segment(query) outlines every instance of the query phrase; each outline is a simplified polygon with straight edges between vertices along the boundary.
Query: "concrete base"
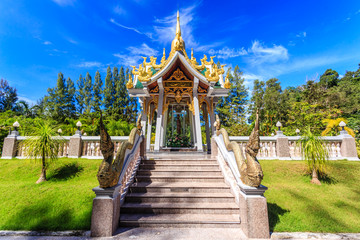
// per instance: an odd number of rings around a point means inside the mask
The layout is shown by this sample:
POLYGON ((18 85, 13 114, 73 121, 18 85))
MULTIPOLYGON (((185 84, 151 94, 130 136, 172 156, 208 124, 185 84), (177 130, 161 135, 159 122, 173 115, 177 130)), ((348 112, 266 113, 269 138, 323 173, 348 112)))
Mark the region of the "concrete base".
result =
POLYGON ((340 149, 342 157, 345 157, 349 159, 350 160, 358 160, 358 156, 357 155, 355 139, 349 135, 348 136, 350 137, 345 137, 342 139, 341 150, 340 149))
POLYGON ((95 192, 96 196, 93 201, 93 207, 91 221, 91 237, 106 237, 113 236, 119 225, 120 211, 120 196, 121 198, 120 191, 121 185, 119 184, 114 187, 105 189, 97 187, 92 190, 95 192))
POLYGON ((75 135, 70 138, 69 147, 69 158, 79 158, 81 155, 82 141, 80 135, 75 135))
POLYGON ((285 137, 278 137, 276 140, 276 145, 277 157, 280 158, 290 158, 290 150, 288 140, 288 138, 284 136, 285 137))
MULTIPOLYGON (((249 238, 270 238, 270 234, 268 216, 267 201, 265 197, 261 195, 253 195, 252 193, 248 193, 240 192, 240 210, 241 228, 245 235, 249 238)), ((254 190, 259 191, 259 188, 254 190)))
POLYGON ((17 148, 16 139, 17 141, 16 137, 8 137, 4 139, 4 141, 2 153, 2 158, 5 159, 10 159, 15 157, 16 155, 16 150, 17 148))

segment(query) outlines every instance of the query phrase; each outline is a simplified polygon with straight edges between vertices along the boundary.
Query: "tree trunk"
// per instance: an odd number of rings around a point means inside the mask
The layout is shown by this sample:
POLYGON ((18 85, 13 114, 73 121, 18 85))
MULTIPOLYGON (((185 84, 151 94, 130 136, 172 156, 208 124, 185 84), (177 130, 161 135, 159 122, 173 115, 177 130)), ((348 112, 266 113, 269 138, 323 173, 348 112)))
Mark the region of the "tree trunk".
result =
POLYGON ((318 178, 317 170, 314 168, 313 167, 312 178, 311 183, 319 185, 321 185, 321 183, 318 178))
POLYGON ((36 184, 38 184, 42 182, 47 181, 46 176, 46 168, 45 159, 45 155, 43 155, 42 160, 42 171, 40 177, 36 182, 36 184))

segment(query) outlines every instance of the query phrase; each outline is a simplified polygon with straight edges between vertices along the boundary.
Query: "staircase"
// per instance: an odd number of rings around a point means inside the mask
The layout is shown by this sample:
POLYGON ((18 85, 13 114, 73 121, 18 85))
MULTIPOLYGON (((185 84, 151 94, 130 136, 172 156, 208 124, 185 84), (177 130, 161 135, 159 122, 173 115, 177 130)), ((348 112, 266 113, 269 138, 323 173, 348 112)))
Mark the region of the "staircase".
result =
POLYGON ((236 227, 240 227, 239 212, 239 208, 229 188, 225 183, 217 162, 217 161, 204 154, 170 154, 163 155, 148 155, 148 160, 143 160, 140 165, 135 181, 130 188, 120 212, 120 227, 204 227, 236 227))

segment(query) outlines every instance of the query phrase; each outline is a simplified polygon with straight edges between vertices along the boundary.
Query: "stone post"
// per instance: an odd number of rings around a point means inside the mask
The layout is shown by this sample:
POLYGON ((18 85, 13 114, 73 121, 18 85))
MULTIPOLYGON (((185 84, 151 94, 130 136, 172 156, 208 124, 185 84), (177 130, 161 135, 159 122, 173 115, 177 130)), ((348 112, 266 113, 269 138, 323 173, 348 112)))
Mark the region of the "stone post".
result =
POLYGON ((82 145, 81 132, 77 130, 75 134, 76 135, 74 135, 70 137, 69 146, 69 158, 79 158, 81 155, 82 145))
POLYGON ((270 238, 269 222, 268 217, 267 201, 263 194, 267 189, 267 187, 261 185, 261 186, 256 188, 252 187, 246 187, 240 186, 241 191, 239 196, 240 210, 241 229, 242 229, 247 238, 270 238))
POLYGON ((340 136, 342 139, 341 147, 340 152, 341 152, 341 156, 347 159, 348 160, 359 160, 357 153, 355 140, 352 136, 347 133, 348 132, 344 130, 340 132, 340 136))
POLYGON ((214 134, 211 139, 211 156, 212 158, 216 158, 218 155, 218 148, 217 144, 215 140, 215 136, 217 135, 214 134))
POLYGON ((161 134, 163 126, 162 124, 163 120, 162 109, 163 111, 163 104, 164 90, 160 88, 159 93, 158 106, 157 113, 156 126, 155 141, 154 148, 154 152, 159 152, 160 150, 160 146, 161 134))
POLYGON ((19 132, 15 130, 13 130, 4 140, 2 152, 2 158, 5 159, 10 159, 16 157, 17 143, 17 136, 19 136, 19 132))
POLYGON ((290 159, 290 150, 289 146, 288 137, 284 135, 282 131, 278 130, 280 131, 275 132, 277 133, 276 138, 276 147, 277 157, 280 159, 290 159))
POLYGON ((115 186, 110 188, 103 188, 97 187, 93 189, 96 195, 96 196, 93 200, 93 207, 91 221, 91 237, 108 237, 113 235, 117 229, 119 224, 120 212, 120 191, 121 185, 119 184, 115 186))

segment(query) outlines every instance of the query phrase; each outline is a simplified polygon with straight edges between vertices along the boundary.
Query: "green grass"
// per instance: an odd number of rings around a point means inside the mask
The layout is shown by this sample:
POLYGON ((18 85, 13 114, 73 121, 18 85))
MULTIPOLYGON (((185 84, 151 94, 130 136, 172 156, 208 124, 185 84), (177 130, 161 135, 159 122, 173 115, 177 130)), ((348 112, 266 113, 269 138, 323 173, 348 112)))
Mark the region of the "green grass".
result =
MULTIPOLYGON (((96 174, 101 160, 77 159, 59 159, 50 166, 47 175, 49 181, 39 184, 35 184, 41 172, 40 165, 28 160, 11 159, 13 160, 0 160, 0 230, 90 230, 90 224, 92 205, 92 201, 95 196, 91 189, 98 185, 96 174)), ((360 232, 360 162, 336 161, 330 161, 329 171, 329 178, 322 180, 322 186, 310 184, 310 178, 306 173, 306 163, 301 161, 268 161, 260 161, 265 175, 263 184, 269 188, 264 195, 267 197, 271 231, 349 232, 360 232)))
POLYGON ((268 203, 268 208, 271 231, 280 232, 286 231, 295 232, 302 232, 306 231, 315 232, 360 232, 360 162, 340 161, 329 161, 328 173, 328 177, 322 180, 322 186, 315 185, 310 183, 310 176, 306 174, 306 166, 304 161, 260 161, 265 175, 264 179, 262 183, 269 188, 265 193, 268 203))
POLYGON ((92 190, 93 187, 98 186, 96 175, 101 160, 77 159, 59 159, 51 164, 47 172, 48 181, 40 184, 35 184, 41 172, 40 164, 35 164, 34 161, 26 160, 13 159, 11 160, 0 160, 0 230, 86 230, 90 229, 90 224, 92 205, 92 201, 95 195, 92 190))

